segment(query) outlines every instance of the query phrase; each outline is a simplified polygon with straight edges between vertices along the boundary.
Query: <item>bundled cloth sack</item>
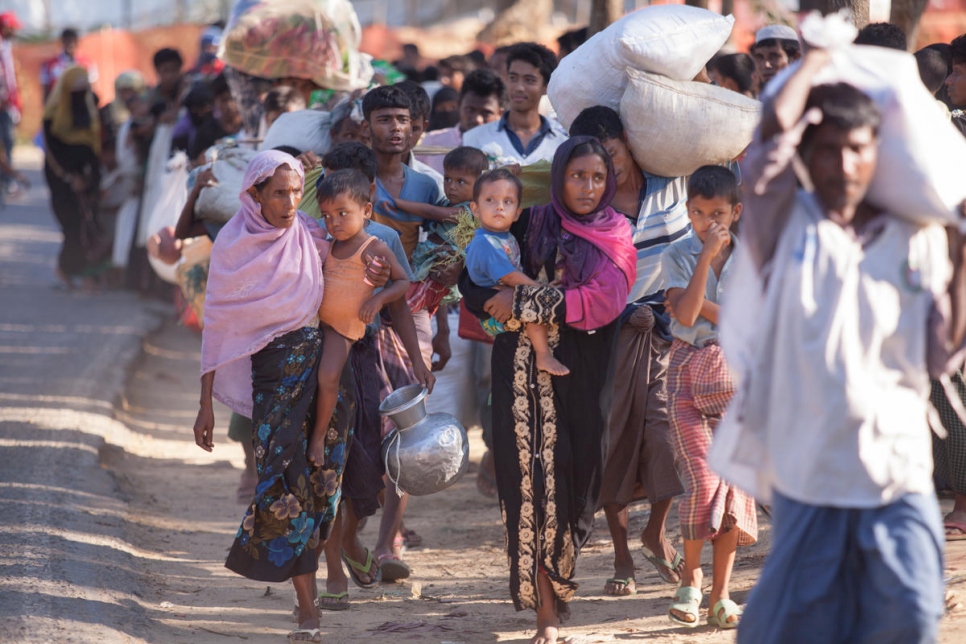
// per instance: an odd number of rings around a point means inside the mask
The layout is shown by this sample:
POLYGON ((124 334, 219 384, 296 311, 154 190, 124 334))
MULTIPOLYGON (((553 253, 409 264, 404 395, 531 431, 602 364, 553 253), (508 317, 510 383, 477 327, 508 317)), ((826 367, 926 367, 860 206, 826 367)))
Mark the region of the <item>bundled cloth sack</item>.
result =
POLYGON ((628 69, 629 82, 621 102, 620 115, 627 134, 629 147, 638 165, 647 172, 666 177, 687 176, 703 165, 724 164, 738 157, 751 141, 760 117, 760 102, 718 86, 692 81, 676 81, 659 75, 628 69))
POLYGON ((222 224, 227 223, 240 207, 239 195, 242 191, 243 176, 256 151, 240 146, 236 143, 230 141, 213 147, 207 152, 216 184, 202 189, 195 206, 196 216, 208 222, 222 224))
MULTIPOLYGON (((916 61, 911 54, 881 47, 853 45, 856 29, 839 13, 822 18, 818 13, 809 15, 801 24, 801 34, 806 43, 829 50, 831 61, 814 79, 814 85, 845 82, 863 91, 874 101, 881 111, 880 142, 877 167, 866 200, 894 214, 917 223, 959 223, 957 209, 966 197, 966 182, 963 178, 966 141, 956 128, 935 109, 935 99, 921 82, 916 61)), ((801 63, 796 63, 780 73, 767 87, 762 100, 771 99, 801 63)))
POLYGON ((561 60, 549 83, 548 95, 559 120, 567 129, 582 110, 600 104, 618 111, 628 80, 624 70, 628 68, 659 74, 674 80, 688 81, 694 79, 710 58, 728 41, 735 22, 733 16, 724 17, 705 9, 683 5, 656 5, 634 11, 593 36, 576 50, 561 60))
POLYGON ((300 110, 281 114, 268 130, 260 147, 264 150, 269 150, 284 146, 293 148, 302 152, 311 151, 320 156, 326 154, 331 146, 331 140, 330 131, 333 124, 332 112, 317 110, 300 110))
POLYGON ((298 78, 310 80, 325 88, 350 91, 367 87, 373 75, 370 56, 360 53, 361 27, 350 0, 240 0, 234 6, 219 49, 219 57, 228 65, 247 74, 265 79, 298 78))

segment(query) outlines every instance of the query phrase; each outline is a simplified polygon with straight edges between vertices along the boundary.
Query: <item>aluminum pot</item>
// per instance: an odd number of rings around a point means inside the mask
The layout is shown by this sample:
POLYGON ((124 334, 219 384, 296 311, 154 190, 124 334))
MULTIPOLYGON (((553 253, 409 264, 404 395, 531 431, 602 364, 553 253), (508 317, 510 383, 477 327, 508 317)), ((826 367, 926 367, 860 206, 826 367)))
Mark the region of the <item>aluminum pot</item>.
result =
POLYGON ((400 388, 391 393, 380 405, 379 412, 393 421, 397 427, 383 440, 381 453, 388 477, 396 485, 397 489, 414 496, 428 495, 443 490, 458 481, 468 469, 469 459, 469 445, 466 430, 453 415, 442 413, 427 413, 424 402, 429 391, 418 384, 400 388))

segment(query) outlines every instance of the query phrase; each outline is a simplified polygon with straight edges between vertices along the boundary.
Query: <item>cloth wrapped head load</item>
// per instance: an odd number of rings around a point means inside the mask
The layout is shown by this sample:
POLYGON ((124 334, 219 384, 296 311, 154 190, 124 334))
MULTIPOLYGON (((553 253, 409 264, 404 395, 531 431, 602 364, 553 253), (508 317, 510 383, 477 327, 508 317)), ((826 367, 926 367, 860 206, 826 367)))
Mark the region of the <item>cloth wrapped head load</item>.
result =
MULTIPOLYGON (((909 53, 874 46, 852 45, 855 29, 837 14, 823 18, 813 13, 802 22, 801 31, 804 40, 829 51, 832 60, 814 79, 815 85, 845 82, 866 93, 878 105, 881 115, 877 166, 866 198, 868 202, 898 216, 917 223, 957 223, 957 208, 966 198, 966 182, 963 171, 966 154, 966 140, 935 108, 935 100, 922 83, 915 58, 909 53)), ((762 97, 765 101, 773 98, 801 63, 795 63, 775 77, 768 85, 762 97)))
POLYGON ((260 148, 264 150, 269 150, 284 146, 293 148, 303 152, 311 151, 320 156, 326 154, 331 147, 331 138, 330 131, 333 124, 333 112, 318 110, 299 110, 281 114, 268 130, 260 148))
POLYGON ((703 165, 726 163, 738 157, 751 141, 759 120, 760 106, 758 101, 717 86, 691 81, 675 81, 665 77, 629 69, 627 73, 630 80, 621 103, 621 118, 627 135, 629 147, 636 162, 644 171, 661 176, 672 177, 687 176, 703 165))
POLYGON ((210 149, 208 155, 213 156, 212 169, 217 184, 202 189, 195 206, 197 216, 206 221, 214 223, 225 223, 235 215, 241 205, 239 198, 246 169, 256 154, 254 150, 242 147, 233 142, 226 142, 210 149))
POLYGON ((624 70, 628 68, 659 74, 675 80, 692 80, 709 60, 727 41, 733 29, 734 18, 721 16, 705 9, 683 5, 656 5, 634 11, 595 35, 573 52, 561 60, 549 83, 548 94, 560 122, 568 128, 580 112, 588 107, 603 105, 618 111, 628 80, 624 70))
POLYGON ((347 0, 238 0, 234 7, 219 50, 219 56, 226 64, 248 74, 266 79, 299 78, 310 80, 325 88, 350 91, 367 87, 373 75, 370 56, 360 53, 361 27, 352 4, 347 0))

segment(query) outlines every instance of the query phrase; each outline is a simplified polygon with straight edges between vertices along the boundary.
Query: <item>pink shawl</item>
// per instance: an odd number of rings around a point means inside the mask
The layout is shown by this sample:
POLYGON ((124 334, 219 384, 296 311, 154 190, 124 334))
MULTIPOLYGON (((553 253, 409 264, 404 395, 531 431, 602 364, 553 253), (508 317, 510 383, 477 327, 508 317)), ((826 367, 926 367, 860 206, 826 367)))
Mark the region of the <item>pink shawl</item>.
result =
POLYGON ((299 212, 294 224, 288 229, 275 228, 263 218, 260 207, 246 190, 272 177, 279 166, 287 165, 304 178, 301 164, 288 154, 276 151, 265 151, 255 156, 248 166, 240 195, 241 207, 219 233, 213 246, 207 286, 202 344, 201 374, 215 371, 214 397, 238 413, 250 418, 252 413, 252 387, 251 356, 279 336, 307 325, 317 314, 323 292, 321 251, 327 248, 322 230, 311 218, 299 212))

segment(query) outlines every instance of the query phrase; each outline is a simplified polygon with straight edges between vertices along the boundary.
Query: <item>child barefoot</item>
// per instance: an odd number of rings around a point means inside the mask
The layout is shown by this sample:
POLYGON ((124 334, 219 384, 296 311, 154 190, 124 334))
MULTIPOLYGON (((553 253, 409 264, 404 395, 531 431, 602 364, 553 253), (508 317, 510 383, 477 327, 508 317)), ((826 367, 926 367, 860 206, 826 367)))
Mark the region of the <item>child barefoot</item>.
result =
POLYGON ((364 223, 371 216, 370 181, 358 170, 340 170, 327 175, 318 185, 317 196, 322 221, 333 241, 323 266, 324 288, 319 314, 323 326, 324 344, 319 369, 319 389, 316 418, 308 449, 309 459, 318 467, 325 462, 325 434, 337 401, 340 378, 352 343, 364 336, 366 325, 371 322, 383 306, 404 296, 409 286, 406 272, 387 245, 366 232, 364 223), (376 294, 365 278, 365 266, 376 259, 390 262, 391 284, 376 294))
MULTIPOLYGON (((472 281, 478 286, 493 287, 499 285, 510 287, 521 285, 540 286, 539 282, 528 277, 520 270, 520 248, 509 229, 521 214, 522 183, 510 170, 498 169, 482 175, 476 182, 471 207, 481 226, 466 249, 466 268, 472 281)), ((537 324, 526 324, 525 332, 534 349, 537 368, 556 376, 565 376, 571 371, 554 357, 549 347, 547 329, 537 324)), ((502 325, 492 319, 483 324, 487 327, 502 331, 502 325)))
POLYGON ((736 629, 742 610, 729 598, 729 586, 737 545, 752 545, 757 539, 757 520, 754 499, 728 484, 709 469, 706 459, 715 429, 733 393, 734 385, 717 341, 718 304, 728 276, 735 239, 728 230, 741 214, 736 178, 731 171, 718 165, 701 167, 689 178, 687 209, 694 233, 671 244, 662 257, 669 307, 675 316, 670 327, 674 336, 668 370, 668 408, 675 464, 686 492, 679 504, 681 530, 684 543, 685 568, 669 614, 671 621, 687 627, 697 627, 702 596, 701 550, 706 539, 713 544, 713 578, 707 623, 722 629, 736 629))

